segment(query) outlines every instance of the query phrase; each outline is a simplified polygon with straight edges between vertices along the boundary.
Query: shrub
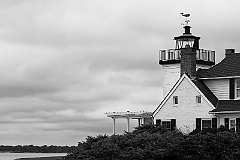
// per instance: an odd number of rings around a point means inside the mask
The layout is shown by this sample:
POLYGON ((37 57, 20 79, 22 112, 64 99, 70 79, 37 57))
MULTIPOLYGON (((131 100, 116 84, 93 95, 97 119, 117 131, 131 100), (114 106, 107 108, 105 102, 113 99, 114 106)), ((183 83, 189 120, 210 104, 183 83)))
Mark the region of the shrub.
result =
POLYGON ((75 160, 79 159, 94 160, 127 160, 125 159, 134 160, 170 160, 174 159, 183 160, 189 160, 193 159, 198 160, 205 159, 203 160, 222 159, 240 159, 240 132, 230 132, 226 131, 221 126, 218 130, 209 129, 202 131, 194 131, 187 135, 182 134, 179 130, 169 131, 163 126, 156 126, 152 124, 147 125, 143 125, 138 127, 132 132, 125 133, 121 135, 114 135, 110 136, 104 135, 99 135, 96 137, 87 137, 86 141, 79 143, 78 151, 65 157, 66 160, 75 160))

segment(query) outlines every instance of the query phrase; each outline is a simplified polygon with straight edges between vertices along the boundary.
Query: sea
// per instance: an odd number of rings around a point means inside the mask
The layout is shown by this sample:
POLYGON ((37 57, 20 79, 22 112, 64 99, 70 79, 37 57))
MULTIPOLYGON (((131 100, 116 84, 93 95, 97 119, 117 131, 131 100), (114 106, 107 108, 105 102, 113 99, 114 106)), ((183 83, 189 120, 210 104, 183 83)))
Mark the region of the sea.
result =
POLYGON ((0 160, 13 160, 19 158, 27 158, 40 157, 44 157, 59 156, 64 156, 68 154, 66 153, 0 153, 0 160))

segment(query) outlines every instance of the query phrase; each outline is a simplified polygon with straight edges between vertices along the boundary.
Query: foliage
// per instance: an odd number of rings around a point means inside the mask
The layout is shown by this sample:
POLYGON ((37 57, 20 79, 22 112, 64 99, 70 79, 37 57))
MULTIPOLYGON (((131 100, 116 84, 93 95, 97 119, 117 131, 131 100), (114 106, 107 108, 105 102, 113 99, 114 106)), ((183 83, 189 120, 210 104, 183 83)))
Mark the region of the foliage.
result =
POLYGON ((121 135, 114 135, 110 136, 104 135, 99 135, 95 137, 87 137, 86 142, 80 142, 78 146, 78 151, 63 158, 66 160, 78 160, 82 159, 89 160, 127 160, 125 159, 134 160, 181 160, 189 160, 193 159, 198 160, 204 159, 205 160, 230 159, 228 160, 240 159, 240 132, 230 132, 226 131, 221 128, 214 130, 209 129, 204 131, 191 133, 192 134, 185 135, 176 129, 173 131, 169 131, 163 126, 156 126, 152 124, 148 124, 137 127, 133 132, 125 133, 121 135))
POLYGON ((189 133, 190 135, 194 135, 200 133, 198 134, 203 134, 210 133, 215 134, 219 132, 229 131, 231 130, 226 129, 222 124, 220 127, 216 129, 210 128, 209 128, 202 130, 197 130, 197 129, 189 133))
POLYGON ((6 152, 23 153, 71 153, 76 151, 77 149, 77 147, 75 146, 52 146, 54 145, 49 146, 45 145, 41 146, 25 145, 23 146, 19 145, 15 146, 7 146, 1 145, 0 148, 0 152, 6 152))

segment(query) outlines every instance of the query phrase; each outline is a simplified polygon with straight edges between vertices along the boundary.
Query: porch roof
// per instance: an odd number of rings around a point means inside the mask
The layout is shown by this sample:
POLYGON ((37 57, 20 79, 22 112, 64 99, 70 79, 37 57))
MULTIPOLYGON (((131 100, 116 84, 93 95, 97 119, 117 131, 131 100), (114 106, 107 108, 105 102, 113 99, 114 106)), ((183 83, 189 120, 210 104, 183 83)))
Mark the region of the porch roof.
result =
POLYGON ((219 100, 218 103, 217 108, 212 110, 213 111, 208 112, 211 113, 233 113, 240 112, 240 100, 219 100))
POLYGON ((132 112, 128 111, 126 112, 108 112, 104 113, 107 114, 107 117, 116 118, 114 119, 121 118, 130 118, 134 119, 145 118, 151 118, 152 116, 152 112, 142 111, 136 112, 132 112))

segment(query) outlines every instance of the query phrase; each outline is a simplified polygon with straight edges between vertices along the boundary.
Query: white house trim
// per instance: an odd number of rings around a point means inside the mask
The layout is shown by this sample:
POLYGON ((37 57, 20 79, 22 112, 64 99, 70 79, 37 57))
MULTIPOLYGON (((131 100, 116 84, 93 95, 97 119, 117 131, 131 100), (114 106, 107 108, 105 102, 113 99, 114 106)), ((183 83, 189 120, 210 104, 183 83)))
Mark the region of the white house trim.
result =
POLYGON ((199 89, 191 80, 186 74, 183 74, 182 76, 176 83, 170 91, 166 96, 164 99, 153 113, 153 117, 157 116, 156 115, 160 110, 166 102, 175 91, 179 85, 180 85, 184 78, 186 78, 190 83, 200 94, 207 102, 212 108, 212 109, 216 109, 215 108, 213 105, 206 97, 199 89))
POLYGON ((155 117, 155 116, 166 102, 170 97, 179 85, 181 83, 185 76, 188 76, 184 74, 185 75, 181 75, 183 76, 178 80, 170 91, 169 93, 168 91, 168 93, 164 99, 153 113, 153 117, 155 117))

